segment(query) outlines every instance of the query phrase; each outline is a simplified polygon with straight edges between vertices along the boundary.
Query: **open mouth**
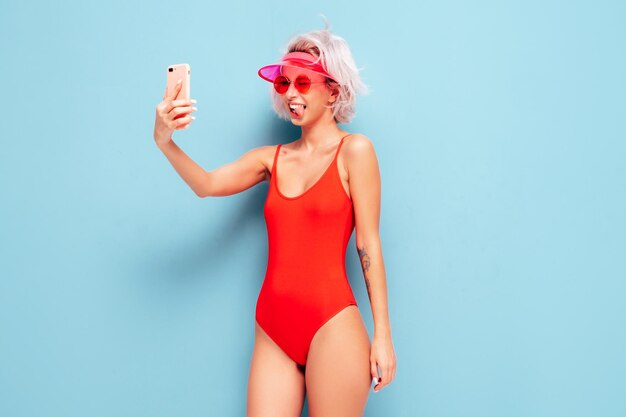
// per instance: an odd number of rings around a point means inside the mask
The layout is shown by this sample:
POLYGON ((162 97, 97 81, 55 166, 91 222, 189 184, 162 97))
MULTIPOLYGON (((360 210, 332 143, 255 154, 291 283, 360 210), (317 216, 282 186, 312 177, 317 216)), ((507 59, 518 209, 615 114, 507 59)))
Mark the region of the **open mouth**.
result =
POLYGON ((289 106, 290 112, 294 115, 299 116, 297 117, 302 117, 304 110, 306 107, 305 105, 301 104, 294 103, 290 103, 289 106))

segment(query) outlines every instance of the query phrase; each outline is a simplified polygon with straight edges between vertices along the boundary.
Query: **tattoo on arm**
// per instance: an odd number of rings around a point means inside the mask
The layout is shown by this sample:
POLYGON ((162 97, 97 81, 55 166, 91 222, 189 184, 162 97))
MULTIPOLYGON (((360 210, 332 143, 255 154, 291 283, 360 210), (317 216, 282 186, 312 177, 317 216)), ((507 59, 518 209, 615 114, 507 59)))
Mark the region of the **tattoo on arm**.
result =
POLYGON ((370 288, 371 290, 369 279, 367 275, 370 265, 370 258, 366 251, 365 246, 359 248, 357 245, 357 250, 361 263, 364 275, 365 282, 369 298, 371 303, 371 293, 370 288))
POLYGON ((360 258, 362 267, 364 272, 368 272, 370 264, 370 260, 369 256, 366 251, 365 247, 360 247, 362 248, 357 247, 358 254, 360 258))

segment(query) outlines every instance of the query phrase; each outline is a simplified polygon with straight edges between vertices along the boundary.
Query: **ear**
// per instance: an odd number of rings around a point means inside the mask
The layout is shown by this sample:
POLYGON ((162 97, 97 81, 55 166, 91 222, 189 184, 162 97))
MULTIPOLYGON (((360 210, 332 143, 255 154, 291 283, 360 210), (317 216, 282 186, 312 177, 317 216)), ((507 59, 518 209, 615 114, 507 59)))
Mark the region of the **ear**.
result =
POLYGON ((333 87, 329 87, 331 86, 327 87, 330 89, 330 94, 331 94, 328 100, 328 103, 332 104, 333 103, 338 99, 339 92, 339 88, 337 86, 333 87))

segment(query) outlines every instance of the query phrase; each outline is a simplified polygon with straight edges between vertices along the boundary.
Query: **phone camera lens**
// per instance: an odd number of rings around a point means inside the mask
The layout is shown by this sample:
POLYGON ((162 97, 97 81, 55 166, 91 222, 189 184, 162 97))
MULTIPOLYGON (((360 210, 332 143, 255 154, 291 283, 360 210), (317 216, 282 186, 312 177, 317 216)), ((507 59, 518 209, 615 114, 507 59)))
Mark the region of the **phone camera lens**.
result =
POLYGON ((173 72, 173 68, 170 67, 169 70, 169 72, 173 72))

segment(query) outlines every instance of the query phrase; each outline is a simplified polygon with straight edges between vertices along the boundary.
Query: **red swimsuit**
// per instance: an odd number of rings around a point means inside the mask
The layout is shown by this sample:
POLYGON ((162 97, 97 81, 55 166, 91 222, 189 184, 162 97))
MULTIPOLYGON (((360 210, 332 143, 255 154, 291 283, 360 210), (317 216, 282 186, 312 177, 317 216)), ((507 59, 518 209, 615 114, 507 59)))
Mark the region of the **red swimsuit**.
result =
POLYGON ((285 197, 279 190, 277 184, 277 161, 281 145, 277 146, 264 212, 268 233, 269 254, 266 275, 256 303, 256 320, 260 326, 277 345, 298 364, 305 365, 311 341, 319 328, 347 306, 357 304, 346 275, 345 264, 346 248, 354 227, 354 215, 352 201, 344 190, 337 166, 337 156, 346 134, 341 140, 331 163, 316 183, 297 197, 285 197))

